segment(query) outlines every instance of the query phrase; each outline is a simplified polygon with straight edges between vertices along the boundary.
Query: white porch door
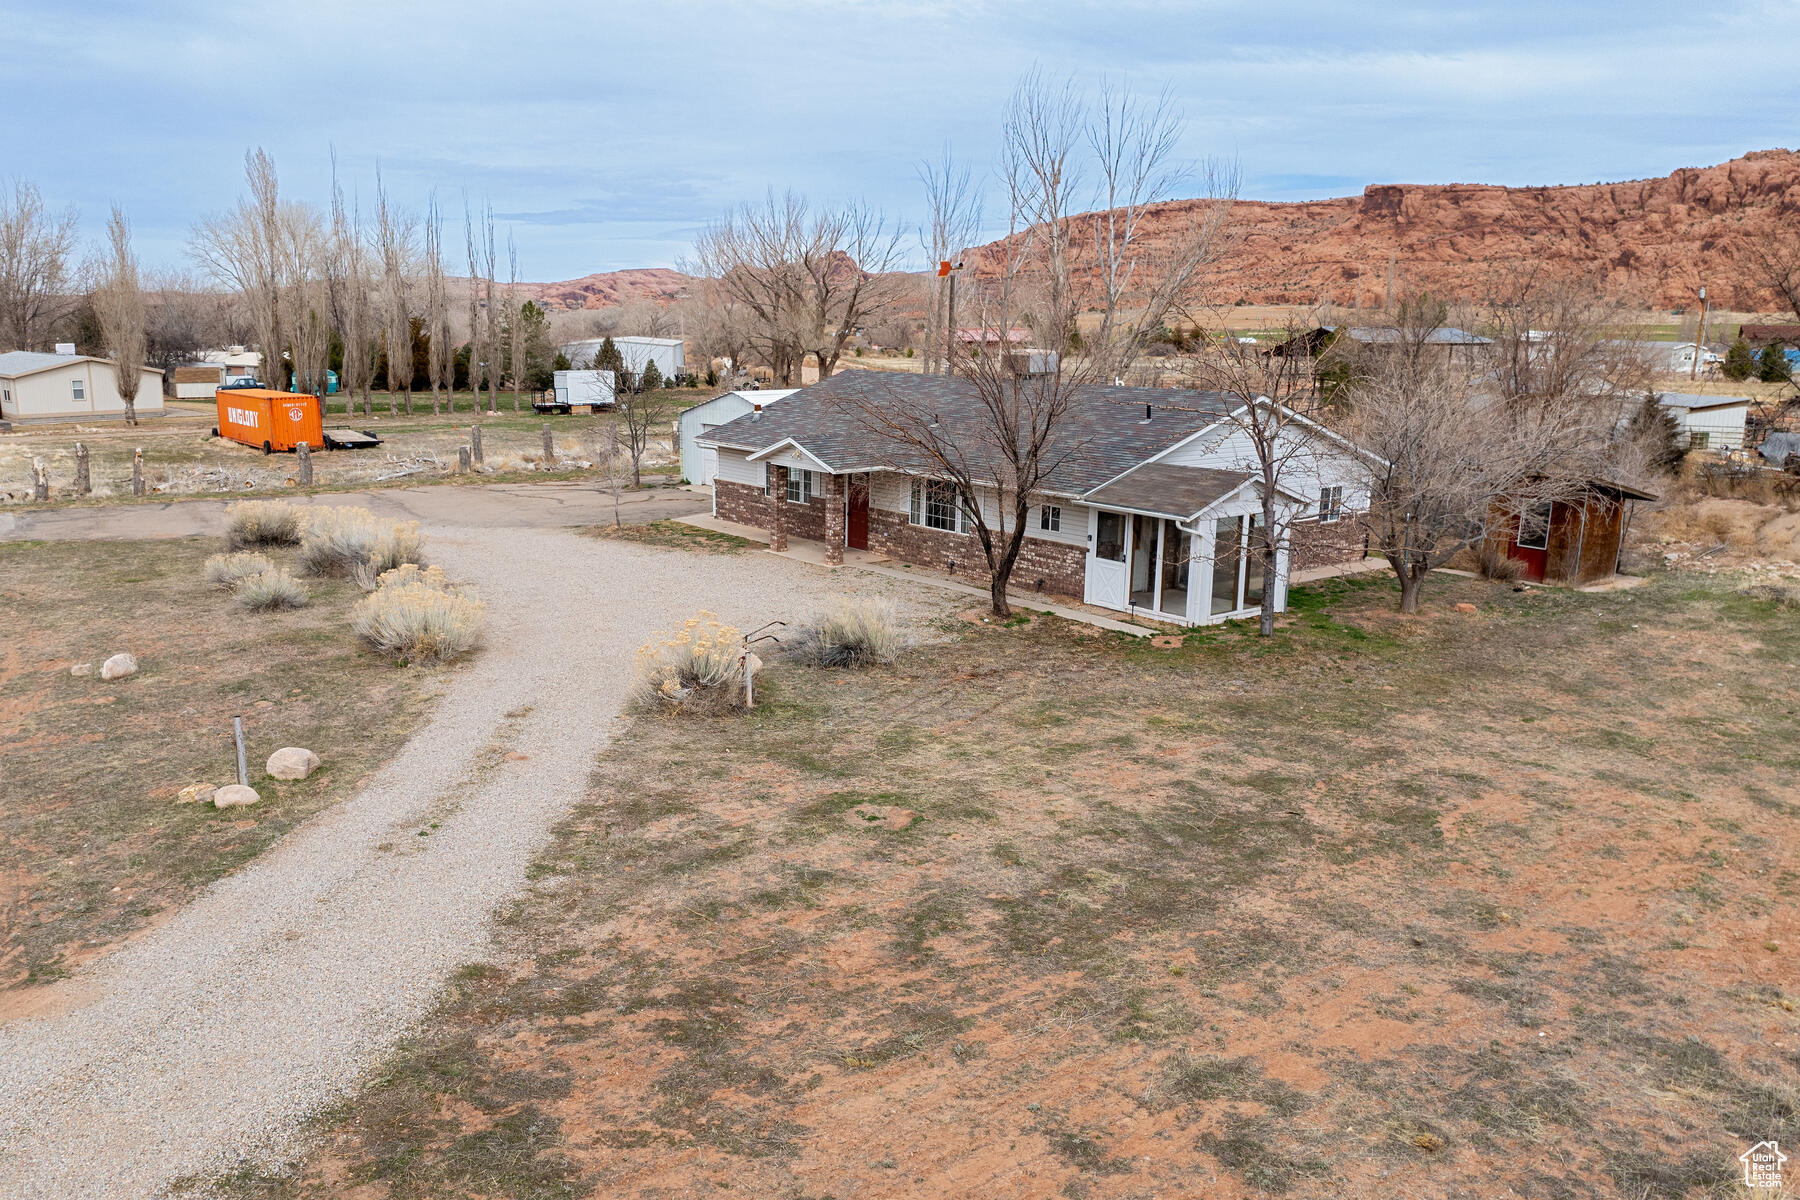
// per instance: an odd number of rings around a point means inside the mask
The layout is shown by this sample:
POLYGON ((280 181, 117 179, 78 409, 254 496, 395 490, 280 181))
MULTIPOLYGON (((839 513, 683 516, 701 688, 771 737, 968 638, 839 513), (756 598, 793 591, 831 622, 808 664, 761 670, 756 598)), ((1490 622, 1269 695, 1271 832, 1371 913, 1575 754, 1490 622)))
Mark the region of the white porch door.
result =
POLYGON ((702 447, 701 477, 697 483, 704 486, 712 484, 717 474, 718 466, 718 451, 716 447, 702 447))
POLYGON ((1086 603, 1124 611, 1130 608, 1129 521, 1125 514, 1091 508, 1086 563, 1084 599, 1086 603))

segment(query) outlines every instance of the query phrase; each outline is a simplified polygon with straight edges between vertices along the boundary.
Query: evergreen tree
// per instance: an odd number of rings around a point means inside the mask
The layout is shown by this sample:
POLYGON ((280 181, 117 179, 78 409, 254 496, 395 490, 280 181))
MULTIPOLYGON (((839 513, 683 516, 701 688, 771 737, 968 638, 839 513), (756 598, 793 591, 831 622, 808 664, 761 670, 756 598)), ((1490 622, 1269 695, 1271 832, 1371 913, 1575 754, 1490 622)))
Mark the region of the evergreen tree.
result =
POLYGON ((1685 457, 1686 449, 1680 436, 1679 425, 1673 413, 1663 406, 1654 393, 1647 393, 1639 408, 1632 414, 1626 431, 1631 437, 1643 439, 1653 464, 1663 471, 1673 473, 1685 457))
POLYGON ((1755 360, 1748 342, 1741 335, 1728 349, 1721 367, 1721 372, 1725 378, 1734 381, 1741 381, 1750 377, 1755 371, 1755 360))
POLYGON ((622 356, 611 336, 607 336, 594 357, 592 369, 613 371, 623 381, 624 364, 622 356))
POLYGON ((642 388, 646 391, 660 390, 664 385, 663 376, 655 361, 651 360, 647 364, 642 374, 642 388))
POLYGON ((1772 341, 1763 350, 1758 361, 1758 379, 1764 382, 1780 383, 1790 381, 1792 370, 1781 347, 1772 341))

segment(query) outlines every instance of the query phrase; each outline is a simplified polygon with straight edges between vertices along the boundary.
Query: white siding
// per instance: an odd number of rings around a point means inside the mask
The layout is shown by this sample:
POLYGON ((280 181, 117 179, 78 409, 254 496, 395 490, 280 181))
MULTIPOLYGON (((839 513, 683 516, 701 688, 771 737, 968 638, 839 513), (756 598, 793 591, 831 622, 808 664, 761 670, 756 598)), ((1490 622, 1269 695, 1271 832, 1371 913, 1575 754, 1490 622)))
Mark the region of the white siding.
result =
MULTIPOLYGON (((1040 528, 1040 506, 1033 505, 1026 536, 1053 542, 1082 546, 1086 544, 1089 518, 1087 506, 1066 502, 1059 505, 1062 511, 1060 531, 1047 531, 1040 528)), ((914 477, 891 473, 877 473, 871 478, 871 508, 910 516, 911 491, 914 477)), ((983 488, 977 494, 982 516, 992 530, 999 527, 998 495, 991 489, 983 488)))
MULTIPOLYGON (((1344 507, 1352 512, 1367 509, 1370 471, 1363 461, 1323 435, 1305 436, 1290 429, 1283 432, 1283 437, 1294 449, 1284 468, 1281 483, 1286 490, 1305 498, 1310 509, 1316 506, 1322 486, 1344 487, 1344 507)), ((1243 431, 1230 426, 1218 427, 1152 461, 1203 468, 1257 472, 1261 469, 1251 441, 1243 431)))
POLYGON ((1744 405, 1693 411, 1676 411, 1681 440, 1686 444, 1690 434, 1702 433, 1707 435, 1705 448, 1710 450, 1729 449, 1741 449, 1744 443, 1747 409, 1744 405))
MULTIPOLYGON (((124 409, 110 363, 77 358, 66 365, 18 376, 0 377, 0 389, 11 393, 11 404, 0 404, 6 418, 26 420, 89 417, 123 417, 124 409), (83 398, 75 401, 72 383, 81 382, 83 398)), ((162 372, 147 368, 140 378, 136 407, 139 416, 163 413, 162 372)))
POLYGON ((766 483, 766 467, 761 461, 751 462, 744 451, 721 447, 719 451, 716 480, 747 485, 762 489, 766 483))

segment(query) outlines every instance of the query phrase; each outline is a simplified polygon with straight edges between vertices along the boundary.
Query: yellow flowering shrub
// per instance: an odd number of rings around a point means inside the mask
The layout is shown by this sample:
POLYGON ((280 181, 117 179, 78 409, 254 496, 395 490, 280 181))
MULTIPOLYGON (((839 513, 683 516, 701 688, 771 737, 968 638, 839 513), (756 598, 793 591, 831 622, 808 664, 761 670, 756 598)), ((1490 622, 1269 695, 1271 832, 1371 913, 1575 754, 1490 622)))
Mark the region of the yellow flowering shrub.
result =
POLYGON ((720 622, 715 614, 704 610, 673 632, 659 632, 636 653, 642 698, 648 703, 679 709, 705 696, 732 704, 741 693, 742 671, 742 631, 720 622))

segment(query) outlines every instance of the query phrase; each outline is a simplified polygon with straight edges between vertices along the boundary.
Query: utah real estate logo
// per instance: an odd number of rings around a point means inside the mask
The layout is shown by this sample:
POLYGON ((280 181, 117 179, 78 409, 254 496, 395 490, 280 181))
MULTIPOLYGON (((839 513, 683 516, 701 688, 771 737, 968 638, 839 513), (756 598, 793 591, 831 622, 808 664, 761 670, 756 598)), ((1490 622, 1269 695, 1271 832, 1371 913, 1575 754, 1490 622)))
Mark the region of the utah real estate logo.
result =
POLYGON ((1776 1141, 1768 1140, 1758 1143, 1740 1155, 1739 1159, 1743 1166, 1743 1179, 1745 1187, 1755 1189, 1779 1189, 1782 1183, 1782 1164, 1786 1162, 1788 1156, 1781 1152, 1776 1141))

